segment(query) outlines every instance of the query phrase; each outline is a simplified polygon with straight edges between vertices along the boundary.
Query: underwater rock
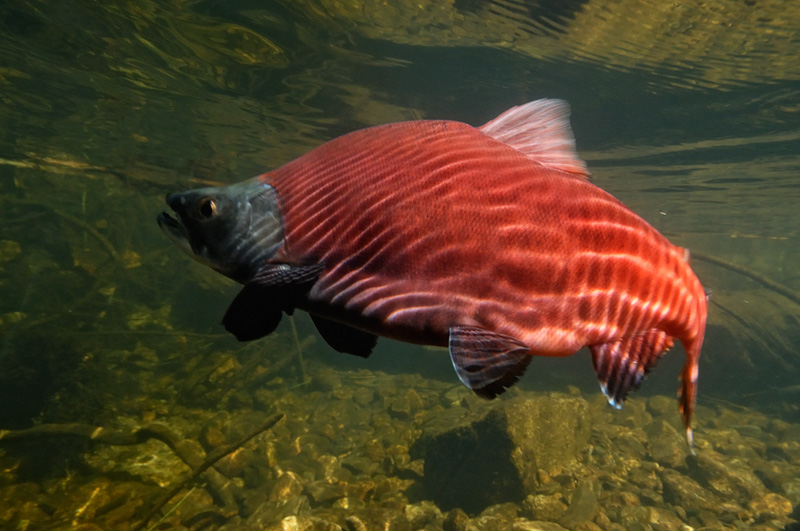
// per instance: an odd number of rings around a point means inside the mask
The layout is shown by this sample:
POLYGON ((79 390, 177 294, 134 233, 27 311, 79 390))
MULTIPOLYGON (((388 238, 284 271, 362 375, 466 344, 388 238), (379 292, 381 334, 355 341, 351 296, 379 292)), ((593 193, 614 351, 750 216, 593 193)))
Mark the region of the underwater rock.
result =
POLYGON ((661 477, 664 489, 664 499, 672 505, 682 507, 690 514, 704 510, 709 511, 716 512, 719 502, 713 494, 701 486, 698 482, 675 471, 667 469, 662 472, 661 477))
POLYGON ((627 530, 632 529, 650 529, 654 531, 673 531, 681 528, 684 523, 675 511, 666 508, 639 506, 629 506, 621 509, 617 523, 627 530))
POLYGON ((454 426, 426 430, 412 450, 412 455, 418 452, 425 457, 423 484, 427 497, 444 510, 460 507, 475 513, 493 504, 508 502, 520 502, 537 487, 539 469, 547 470, 573 463, 587 444, 591 430, 587 402, 580 398, 557 396, 542 396, 535 398, 517 398, 501 402, 487 411, 484 415, 454 426))
POLYGON ((353 515, 346 517, 345 522, 347 531, 368 531, 367 525, 364 522, 360 517, 353 515))
POLYGON ((74 523, 92 521, 98 512, 107 507, 113 502, 109 492, 109 488, 112 483, 106 478, 98 478, 82 485, 68 494, 53 514, 56 520, 72 521, 74 523), (78 510, 74 510, 77 506, 78 510))
POLYGON ((292 499, 284 501, 270 500, 263 503, 254 510, 247 519, 246 524, 248 528, 259 529, 266 529, 276 524, 281 523, 288 517, 301 517, 311 514, 311 509, 307 496, 298 496, 292 499))
POLYGON ((765 495, 752 501, 747 505, 747 509, 751 512, 753 518, 757 521, 785 518, 791 514, 793 509, 792 504, 787 498, 775 493, 768 493, 765 495))
POLYGON ((305 487, 305 491, 312 500, 317 504, 328 502, 344 497, 346 494, 345 486, 339 483, 335 483, 328 480, 322 479, 310 483, 305 487))
POLYGON ((347 455, 341 459, 341 466, 354 474, 370 475, 375 473, 380 465, 365 455, 347 455))
POLYGON ((647 446, 651 459, 660 464, 673 468, 680 468, 685 464, 685 460, 689 453, 689 449, 687 445, 683 434, 679 433, 671 424, 664 420, 656 420, 644 427, 648 442, 647 446))
POLYGON ((590 521, 594 518, 597 513, 599 508, 596 490, 600 488, 596 481, 582 480, 573 493, 567 510, 563 516, 559 519, 559 523, 566 528, 572 529, 583 522, 590 521))
POLYGON ((266 528, 267 531, 342 531, 342 527, 337 524, 312 516, 301 516, 291 515, 282 519, 279 524, 266 528))
POLYGON ((205 450, 209 452, 219 447, 221 447, 228 442, 224 434, 218 429, 212 426, 206 425, 201 429, 198 440, 205 450))
POLYGON ((800 511, 800 474, 799 476, 789 480, 781 485, 781 489, 783 493, 792 503, 796 508, 799 513, 800 511))
POLYGON ((0 528, 5 529, 21 529, 25 526, 24 522, 46 522, 52 517, 35 502, 29 501, 22 503, 18 502, 8 505, 3 505, 4 509, 0 509, 0 528))
POLYGON ((663 395, 655 395, 647 398, 647 410, 655 417, 660 417, 673 418, 675 409, 675 404, 674 399, 663 395))
POLYGON ((767 492, 765 487, 755 474, 745 467, 725 459, 719 454, 710 450, 700 452, 696 455, 686 460, 690 464, 691 475, 712 491, 729 501, 740 500, 750 500, 762 496, 767 492))
POLYGON ((465 512, 465 511, 459 508, 455 508, 449 511, 443 523, 443 531, 465 531, 468 529, 469 521, 469 517, 465 512))
POLYGON ((543 494, 529 495, 522 503, 523 512, 531 519, 536 520, 557 521, 563 516, 567 509, 567 505, 563 502, 563 496, 558 492, 553 494, 543 494))
POLYGON ((677 529, 681 529, 684 524, 682 520, 675 511, 666 508, 656 507, 648 507, 646 523, 655 531, 672 531, 677 529))
POLYGON ((414 530, 421 529, 428 527, 440 528, 443 526, 444 518, 440 509, 431 502, 426 500, 418 503, 407 505, 404 510, 405 517, 406 517, 414 530))
POLYGON ((563 527, 556 523, 543 521, 517 521, 511 526, 511 531, 568 531, 563 527))
POLYGON ((405 419, 412 417, 417 412, 423 408, 423 403, 421 398, 417 392, 413 389, 409 389, 403 396, 393 397, 390 402, 389 411, 392 416, 396 418, 405 419))
POLYGON ((303 492, 303 483, 298 475, 290 471, 283 471, 279 477, 273 482, 269 494, 268 499, 284 502, 298 497, 303 492))
POLYGON ((412 526, 403 511, 398 511, 391 508, 372 506, 368 506, 355 511, 349 510, 339 514, 338 520, 342 522, 343 529, 347 531, 370 531, 374 530, 395 531, 412 531, 412 526))
POLYGON ((652 421, 652 416, 647 410, 647 406, 645 402, 632 400, 625 403, 625 407, 615 412, 615 423, 619 425, 640 429, 652 421))

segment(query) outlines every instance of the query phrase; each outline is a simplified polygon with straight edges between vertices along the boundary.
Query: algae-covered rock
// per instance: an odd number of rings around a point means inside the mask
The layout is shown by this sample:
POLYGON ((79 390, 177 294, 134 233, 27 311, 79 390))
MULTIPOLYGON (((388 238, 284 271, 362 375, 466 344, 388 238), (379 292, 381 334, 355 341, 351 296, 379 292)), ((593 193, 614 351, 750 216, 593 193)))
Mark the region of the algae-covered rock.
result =
POLYGON ((692 476, 696 478, 705 486, 725 499, 730 500, 750 500, 764 495, 767 491, 760 479, 746 467, 726 460, 720 455, 712 451, 703 451, 689 460, 692 476))
POLYGON ((715 511, 719 504, 719 500, 710 492, 704 488, 696 481, 677 472, 668 469, 663 472, 662 477, 665 501, 675 506, 682 507, 690 514, 696 513, 700 511, 715 511))
POLYGON ((451 426, 438 426, 426 431, 411 453, 423 454, 425 459, 423 484, 428 497, 444 510, 459 507, 475 512, 493 504, 511 501, 521 501, 537 487, 538 471, 561 467, 573 463, 588 441, 590 433, 589 411, 588 404, 582 398, 549 396, 534 398, 519 398, 501 402, 479 416, 451 426))
POLYGON ((571 529, 585 522, 590 521, 594 518, 598 511, 599 507, 596 489, 600 487, 594 482, 586 480, 580 482, 574 492, 566 513, 560 518, 559 523, 565 527, 571 529))
POLYGON ((660 464, 673 468, 677 468, 683 466, 686 458, 689 454, 689 449, 683 435, 676 430, 671 424, 664 420, 656 420, 645 426, 645 432, 647 436, 649 453, 652 460, 660 464))

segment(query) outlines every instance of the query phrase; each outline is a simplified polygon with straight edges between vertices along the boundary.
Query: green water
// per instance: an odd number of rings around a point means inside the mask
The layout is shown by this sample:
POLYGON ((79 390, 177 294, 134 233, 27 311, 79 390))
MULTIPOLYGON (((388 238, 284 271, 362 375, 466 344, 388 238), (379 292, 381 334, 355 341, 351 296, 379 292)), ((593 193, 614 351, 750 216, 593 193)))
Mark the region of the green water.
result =
MULTIPOLYGON (((767 428, 800 424, 800 280, 798 235, 800 184, 800 7, 777 1, 681 3, 588 0, 581 2, 458 0, 454 2, 285 1, 269 2, 6 1, 0 14, 0 430, 69 423, 128 430, 159 420, 192 441, 211 425, 232 443, 275 411, 287 414, 228 474, 250 501, 224 504, 198 485, 164 528, 212 528, 243 521, 259 507, 251 498, 289 500, 285 513, 264 518, 263 529, 294 512, 348 528, 347 513, 363 519, 374 505, 398 514, 425 501, 421 477, 384 460, 403 461, 431 417, 453 403, 472 404, 459 387, 446 353, 384 340, 367 361, 335 353, 319 339, 305 315, 286 320, 272 338, 243 346, 225 333, 218 322, 238 287, 191 261, 170 244, 154 223, 166 193, 211 184, 232 183, 277 167, 329 139, 361 127, 401 120, 444 118, 480 125, 510 107, 546 96, 569 100, 578 148, 598 183, 674 241, 697 252, 694 268, 711 295, 709 327, 701 361, 697 438, 713 448, 719 431, 754 424, 764 433, 758 452, 799 471, 800 451, 772 449, 793 431, 767 428), (347 478, 320 475, 317 460, 358 454, 375 439, 378 471, 350 466, 347 478), (374 486, 371 495, 311 495, 320 477, 331 483, 374 486), (297 474, 305 505, 275 490, 287 471, 297 474), (319 452, 298 450, 308 438, 319 452)), ((30 446, 0 445, 0 525, 15 529, 69 528, 79 524, 132 529, 166 486, 190 473, 161 443, 127 447, 123 455, 79 438, 35 440, 30 446), (133 465, 145 461, 151 466, 140 474, 133 465)), ((571 392, 595 404, 597 386, 586 351, 565 360, 535 360, 515 393, 571 392)), ((621 413, 600 408, 594 423, 620 425, 646 401, 674 395, 683 352, 677 348, 663 360, 621 413)), ((717 518, 721 529, 761 524, 778 529, 789 520, 739 516, 717 518)), ((800 505, 800 489, 760 472, 767 490, 800 505)), ((675 511, 686 525, 716 529, 714 521, 675 511)), ((441 518, 419 526, 410 517, 396 529, 442 529, 441 518)), ((658 507, 660 502, 641 495, 641 506, 658 507)), ((610 487, 601 481, 601 506, 610 487)))

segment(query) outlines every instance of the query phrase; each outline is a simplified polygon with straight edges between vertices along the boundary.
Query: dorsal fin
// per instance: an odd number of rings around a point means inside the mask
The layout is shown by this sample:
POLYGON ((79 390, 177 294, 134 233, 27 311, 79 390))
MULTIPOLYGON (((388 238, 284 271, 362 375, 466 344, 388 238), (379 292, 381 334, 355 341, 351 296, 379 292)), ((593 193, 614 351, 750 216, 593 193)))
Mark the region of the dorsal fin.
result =
POLYGON ((477 128, 482 132, 518 150, 537 162, 549 167, 574 174, 589 179, 590 174, 585 164, 577 155, 574 138, 569 122, 569 105, 564 100, 550 99, 542 99, 509 109, 496 118, 477 128))

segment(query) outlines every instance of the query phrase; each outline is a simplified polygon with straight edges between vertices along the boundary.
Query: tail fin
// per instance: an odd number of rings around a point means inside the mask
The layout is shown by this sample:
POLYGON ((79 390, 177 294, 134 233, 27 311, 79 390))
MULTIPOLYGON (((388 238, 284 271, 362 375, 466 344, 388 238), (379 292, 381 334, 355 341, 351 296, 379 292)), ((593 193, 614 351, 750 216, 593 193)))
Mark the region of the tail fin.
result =
POLYGON ((697 386, 699 371, 699 358, 704 338, 707 316, 706 297, 704 293, 698 305, 698 312, 695 337, 691 339, 682 339, 686 354, 686 362, 681 373, 681 385, 679 398, 680 402, 679 409, 682 415, 685 428, 687 441, 693 454, 693 434, 691 425, 697 394, 697 386))

